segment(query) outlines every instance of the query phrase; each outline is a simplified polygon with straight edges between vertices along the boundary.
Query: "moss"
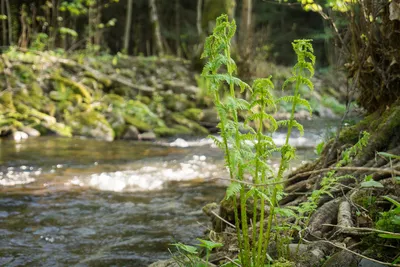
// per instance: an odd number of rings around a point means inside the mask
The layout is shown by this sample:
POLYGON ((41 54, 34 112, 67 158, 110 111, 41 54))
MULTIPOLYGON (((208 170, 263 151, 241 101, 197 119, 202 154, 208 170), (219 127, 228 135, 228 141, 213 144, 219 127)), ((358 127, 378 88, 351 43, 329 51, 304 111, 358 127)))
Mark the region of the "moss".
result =
POLYGON ((174 125, 170 127, 158 127, 154 129, 154 133, 155 132, 157 136, 162 137, 167 137, 181 135, 189 135, 193 134, 193 131, 190 129, 182 125, 174 125))
POLYGON ((177 113, 173 113, 171 116, 172 120, 181 125, 183 125, 187 127, 192 130, 196 134, 200 134, 200 135, 209 133, 208 130, 197 123, 189 119, 188 119, 182 115, 177 113))
POLYGON ((143 121, 138 118, 134 117, 135 116, 124 115, 124 120, 125 118, 126 123, 134 126, 138 129, 142 131, 148 131, 152 130, 153 127, 149 124, 147 122, 143 121))
POLYGON ((187 99, 185 95, 168 94, 164 96, 163 95, 164 99, 166 108, 170 110, 178 112, 182 112, 187 109, 194 108, 195 108, 195 103, 192 102, 188 100, 187 99))
POLYGON ((0 96, 0 104, 6 109, 15 110, 15 108, 13 100, 13 94, 14 93, 6 91, 8 92, 3 92, 0 96))
POLYGON ((83 112, 76 112, 70 115, 66 110, 64 116, 65 120, 72 129, 72 132, 77 135, 92 137, 98 139, 110 141, 114 139, 115 135, 113 130, 111 126, 105 117, 101 114, 93 110, 89 111, 83 112))
POLYGON ((20 80, 26 83, 28 83, 35 79, 36 77, 31 67, 29 67, 23 64, 17 64, 13 66, 13 68, 15 71, 20 80))
MULTIPOLYGON (((50 130, 60 136, 67 137, 72 137, 72 131, 71 127, 67 126, 66 125, 62 123, 58 123, 48 124, 44 123, 46 124, 43 124, 43 127, 50 130)), ((41 133, 43 132, 39 129, 39 130, 41 133)))
POLYGON ((91 72, 87 71, 85 71, 84 75, 87 77, 92 78, 94 80, 99 82, 103 84, 104 86, 109 87, 112 85, 112 80, 108 78, 104 75, 97 75, 91 72))
POLYGON ((36 82, 32 82, 30 86, 30 94, 31 96, 35 96, 42 97, 43 95, 43 90, 40 85, 36 82))
POLYGON ((192 120, 198 122, 202 120, 204 116, 203 110, 196 108, 192 108, 185 110, 183 113, 183 115, 187 118, 192 120))
POLYGON ((158 127, 154 129, 154 133, 159 137, 167 137, 177 135, 179 134, 179 131, 177 129, 166 127, 158 127))
POLYGON ((82 84, 74 81, 68 78, 66 78, 56 74, 51 77, 51 79, 62 83, 66 85, 67 86, 71 87, 71 89, 75 89, 77 92, 83 96, 86 102, 90 103, 92 100, 92 98, 88 88, 82 84))

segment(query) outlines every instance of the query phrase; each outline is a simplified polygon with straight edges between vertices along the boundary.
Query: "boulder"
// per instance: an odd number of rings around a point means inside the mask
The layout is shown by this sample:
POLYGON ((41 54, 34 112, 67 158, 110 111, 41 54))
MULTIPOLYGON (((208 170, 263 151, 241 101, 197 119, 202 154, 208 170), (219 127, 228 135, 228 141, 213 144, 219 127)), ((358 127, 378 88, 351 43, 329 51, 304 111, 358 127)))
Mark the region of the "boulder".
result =
POLYGON ((138 140, 140 135, 139 131, 136 127, 132 126, 128 126, 125 130, 125 131, 122 136, 122 139, 125 140, 138 140))
POLYGON ((156 136, 154 132, 145 132, 141 134, 139 134, 139 140, 150 141, 154 141, 156 138, 156 136))

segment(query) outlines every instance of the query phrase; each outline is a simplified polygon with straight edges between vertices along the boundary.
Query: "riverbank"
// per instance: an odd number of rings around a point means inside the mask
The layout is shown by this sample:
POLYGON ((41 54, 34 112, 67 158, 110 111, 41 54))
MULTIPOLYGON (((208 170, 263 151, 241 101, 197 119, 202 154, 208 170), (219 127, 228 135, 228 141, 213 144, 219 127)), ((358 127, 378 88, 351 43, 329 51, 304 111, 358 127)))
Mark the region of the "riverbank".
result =
MULTIPOLYGON (((159 137, 180 136, 204 136, 214 131, 218 120, 215 112, 211 107, 211 101, 207 95, 207 86, 188 61, 176 58, 140 57, 128 57, 123 55, 85 56, 77 54, 68 57, 52 52, 22 51, 11 49, 2 55, 0 66, 0 74, 3 78, 0 85, 5 89, 0 94, 0 136, 7 137, 17 140, 39 135, 80 136, 109 141, 120 139, 129 140, 153 140, 159 137)), ((309 97, 316 114, 323 117, 335 117, 344 112, 344 107, 331 95, 325 95, 327 91, 318 89, 309 97)), ((270 69, 284 78, 286 72, 282 68, 270 69)), ((288 116, 286 108, 282 106, 276 117, 288 116)), ((307 113, 299 109, 297 117, 307 119, 307 113)))

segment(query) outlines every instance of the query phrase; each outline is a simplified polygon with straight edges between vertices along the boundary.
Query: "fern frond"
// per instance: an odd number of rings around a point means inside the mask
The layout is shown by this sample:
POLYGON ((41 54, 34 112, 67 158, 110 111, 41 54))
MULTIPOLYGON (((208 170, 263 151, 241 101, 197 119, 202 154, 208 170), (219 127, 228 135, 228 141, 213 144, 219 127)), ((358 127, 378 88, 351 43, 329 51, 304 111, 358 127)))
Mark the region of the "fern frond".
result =
POLYGON ((215 136, 209 135, 208 138, 212 139, 215 145, 220 149, 224 151, 226 150, 224 149, 226 149, 224 144, 217 138, 215 136))
POLYGON ((285 80, 285 81, 282 86, 282 90, 283 90, 290 84, 296 82, 296 78, 297 77, 293 76, 289 78, 285 80))

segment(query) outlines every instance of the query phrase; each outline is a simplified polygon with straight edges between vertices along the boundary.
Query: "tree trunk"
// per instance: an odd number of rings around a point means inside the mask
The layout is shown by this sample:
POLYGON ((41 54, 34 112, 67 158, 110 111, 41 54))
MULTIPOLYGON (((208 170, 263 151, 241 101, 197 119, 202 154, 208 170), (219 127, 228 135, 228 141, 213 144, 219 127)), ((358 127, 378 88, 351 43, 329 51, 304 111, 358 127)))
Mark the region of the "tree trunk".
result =
POLYGON ((157 8, 155 0, 149 0, 150 16, 151 23, 153 28, 153 32, 154 40, 157 52, 158 55, 161 56, 165 53, 164 52, 162 44, 162 39, 160 29, 159 21, 157 12, 157 8))
POLYGON ((198 0, 197 3, 197 16, 196 21, 197 31, 200 38, 201 38, 203 34, 202 27, 202 0, 198 0))
MULTIPOLYGON (((2 22, 2 42, 3 46, 6 46, 7 44, 7 35, 6 20, 3 19, 2 22)), ((5 9, 5 5, 4 0, 2 0, 1 3, 1 13, 2 15, 6 15, 5 9)))
POLYGON ((51 10, 52 14, 51 23, 50 30, 51 28, 50 37, 50 49, 54 49, 56 44, 56 40, 58 28, 58 7, 59 1, 57 0, 52 0, 52 8, 51 10))
POLYGON ((8 35, 9 45, 11 45, 13 44, 12 31, 12 16, 10 7, 9 0, 7 0, 5 1, 7 10, 8 30, 8 35))
POLYGON ((179 0, 175 0, 175 14, 176 40, 176 53, 178 57, 181 57, 181 50, 180 29, 180 2, 179 0))
POLYGON ((100 46, 102 37, 102 29, 100 29, 98 25, 102 24, 101 23, 102 17, 102 1, 100 0, 100 1, 98 0, 96 4, 95 10, 95 14, 94 21, 95 19, 94 30, 94 44, 98 46, 100 46))
POLYGON ((249 79, 250 74, 249 65, 249 60, 252 42, 252 0, 243 0, 241 14, 241 20, 238 45, 239 45, 241 60, 241 69, 240 69, 242 77, 246 80, 249 79))
POLYGON ((127 9, 126 18, 125 29, 124 40, 124 44, 123 49, 124 53, 129 54, 129 47, 130 39, 131 33, 130 35, 131 30, 132 20, 132 14, 133 0, 128 0, 127 3, 127 9))

